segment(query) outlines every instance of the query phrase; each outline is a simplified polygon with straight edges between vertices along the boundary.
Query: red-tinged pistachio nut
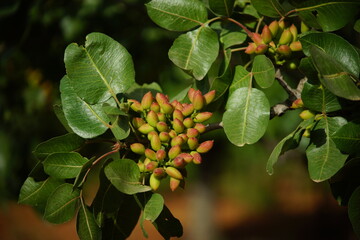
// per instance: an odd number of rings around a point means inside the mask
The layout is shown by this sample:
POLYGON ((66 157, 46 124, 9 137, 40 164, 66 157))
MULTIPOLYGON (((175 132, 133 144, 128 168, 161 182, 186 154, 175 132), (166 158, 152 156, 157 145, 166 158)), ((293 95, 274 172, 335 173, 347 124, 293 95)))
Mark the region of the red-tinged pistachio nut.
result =
POLYGON ((183 179, 183 177, 180 171, 174 167, 167 167, 165 170, 168 175, 173 178, 181 180, 183 179))
POLYGON ((177 119, 174 119, 173 124, 173 129, 174 129, 176 133, 182 133, 184 130, 184 126, 181 120, 177 119))
POLYGON ((153 174, 158 178, 161 178, 165 176, 166 173, 165 172, 164 168, 156 168, 153 170, 153 174))
POLYGON ((193 105, 195 110, 201 110, 205 105, 205 99, 203 95, 200 90, 197 90, 194 95, 193 98, 193 105))
POLYGON ((293 41, 297 41, 298 32, 297 27, 293 24, 292 24, 289 29, 292 35, 292 39, 293 41))
POLYGON ((170 130, 169 132, 169 136, 172 138, 174 138, 178 135, 177 134, 174 130, 170 130))
POLYGON ((255 53, 255 50, 257 46, 255 43, 251 42, 247 45, 249 46, 245 49, 245 53, 247 54, 251 54, 255 53))
POLYGON ((135 153, 141 155, 143 155, 145 151, 145 148, 143 144, 139 143, 134 143, 130 145, 130 149, 135 153))
POLYGON ((159 187, 161 182, 159 178, 156 177, 154 173, 153 172, 150 176, 149 183, 150 186, 153 191, 156 191, 159 187))
POLYGON ((157 123, 156 127, 159 132, 167 132, 169 128, 168 127, 168 126, 165 122, 161 121, 157 123))
POLYGON ((178 156, 174 158, 172 164, 173 162, 173 166, 177 168, 182 168, 186 166, 187 162, 185 162, 185 160, 181 157, 178 156))
POLYGON ((204 94, 205 102, 207 105, 211 103, 214 99, 216 94, 216 90, 212 90, 208 92, 209 93, 204 94))
POLYGON ((156 153, 156 159, 159 161, 163 161, 166 157, 166 151, 163 149, 159 149, 156 153))
POLYGON ((286 26, 284 21, 280 21, 278 22, 279 28, 279 30, 282 31, 285 29, 285 25, 286 26))
POLYGON ((194 126, 194 120, 193 122, 192 118, 191 118, 187 117, 189 118, 184 119, 183 124, 186 128, 190 128, 194 126))
POLYGON ((257 46, 255 50, 255 53, 258 54, 262 54, 264 53, 268 50, 268 46, 265 44, 261 44, 257 46))
POLYGON ((276 47, 276 43, 275 45, 274 41, 271 41, 269 44, 270 47, 275 49, 276 47))
POLYGON ((183 105, 184 107, 182 111, 182 113, 185 117, 190 115, 194 112, 194 108, 193 104, 186 104, 188 105, 183 105))
POLYGON ((266 44, 272 41, 272 34, 269 28, 269 26, 265 25, 262 30, 261 36, 265 44, 266 44))
POLYGON ((157 113, 159 121, 166 122, 166 117, 164 113, 160 112, 158 113, 157 113))
POLYGON ((166 114, 170 114, 172 113, 174 109, 172 105, 169 103, 165 103, 159 106, 161 107, 160 111, 166 114))
POLYGON ((160 134, 159 132, 159 137, 161 141, 162 142, 166 143, 170 141, 171 138, 168 132, 161 132, 160 134))
POLYGON ((160 106, 157 102, 153 102, 150 107, 151 110, 157 113, 160 112, 160 106))
POLYGON ((181 180, 174 178, 170 177, 170 187, 171 191, 174 191, 180 186, 181 180))
POLYGON ((135 128, 137 129, 144 124, 145 124, 145 122, 142 118, 136 117, 132 119, 132 123, 135 128))
POLYGON ((198 139, 194 137, 190 137, 187 142, 188 145, 190 150, 195 150, 199 145, 198 139))
POLYGON ((258 33, 253 33, 251 36, 251 38, 256 45, 264 44, 264 42, 260 34, 258 33))
POLYGON ((174 108, 175 109, 182 111, 183 107, 181 103, 179 101, 175 100, 171 102, 171 104, 174 108))
POLYGON ((130 107, 133 111, 138 112, 142 112, 143 110, 142 106, 141 108, 141 103, 135 100, 131 100, 131 102, 129 99, 130 105, 131 103, 130 107))
POLYGON ((302 20, 301 25, 301 33, 304 33, 310 30, 309 26, 307 26, 302 20))
POLYGON ((155 130, 154 127, 153 127, 147 123, 145 124, 144 124, 138 128, 138 131, 143 134, 147 134, 155 130))
POLYGON ((200 164, 202 163, 202 159, 201 155, 197 152, 196 151, 193 151, 190 153, 193 157, 193 163, 196 164, 200 164))
POLYGON ((177 135, 179 136, 185 141, 183 142, 187 142, 188 138, 188 136, 184 133, 177 135))
POLYGON ((168 155, 170 159, 173 159, 181 153, 181 149, 180 145, 176 145, 172 147, 171 147, 168 152, 168 155))
POLYGON ((281 35, 279 40, 279 44, 282 45, 286 45, 292 42, 293 37, 292 34, 289 29, 285 29, 281 35))
POLYGON ((285 56, 290 56, 292 52, 289 46, 285 45, 281 45, 277 48, 277 52, 285 56))
POLYGON ((179 136, 175 136, 177 137, 172 138, 171 142, 171 146, 182 145, 184 142, 183 138, 179 136))
POLYGON ((184 117, 181 111, 177 109, 175 109, 173 113, 173 119, 180 119, 178 120, 183 121, 184 119, 184 117))
POLYGON ((197 147, 196 151, 200 153, 205 153, 209 151, 213 146, 214 141, 213 140, 210 140, 203 142, 197 147))
POLYGON ((148 140, 151 140, 153 136, 157 135, 159 134, 155 131, 151 131, 150 134, 149 132, 147 136, 148 140))
POLYGON ((141 161, 140 160, 137 164, 139 168, 140 172, 144 172, 145 170, 145 166, 143 162, 141 161))
POLYGON ((164 94, 160 93, 157 93, 155 97, 156 99, 156 100, 161 107, 164 103, 168 103, 168 99, 167 98, 164 94))
POLYGON ((150 107, 153 101, 153 96, 151 92, 152 91, 150 91, 146 93, 143 97, 141 101, 141 105, 144 110, 150 109, 150 107))
POLYGON ((206 129, 205 125, 200 123, 196 123, 194 127, 195 129, 199 131, 200 134, 205 132, 206 130, 206 129))
POLYGON ((151 139, 150 142, 151 148, 156 151, 157 151, 161 149, 161 141, 158 135, 154 135, 151 139))
POLYGON ((188 99, 191 101, 189 102, 193 102, 193 97, 196 91, 194 88, 190 88, 188 91, 188 99))
POLYGON ((151 162, 152 161, 148 158, 145 158, 144 160, 144 164, 145 166, 151 162))
POLYGON ((187 137, 198 137, 200 133, 199 132, 197 129, 193 128, 188 128, 186 133, 187 137))
POLYGON ((271 22, 269 26, 269 29, 272 35, 272 37, 276 37, 277 34, 279 29, 279 24, 276 20, 272 22, 271 22))
POLYGON ((300 41, 294 41, 296 42, 292 42, 290 45, 290 49, 295 52, 298 51, 302 51, 302 45, 300 41))
POLYGON ((176 157, 180 157, 183 158, 186 163, 189 163, 193 160, 193 156, 191 154, 187 153, 181 153, 176 157))
POLYGON ((147 164, 145 166, 146 171, 151 172, 156 168, 158 167, 158 162, 154 161, 152 161, 147 164))
POLYGON ((300 108, 304 106, 302 99, 298 98, 300 99, 296 99, 292 104, 290 108, 295 109, 300 108))
POLYGON ((206 121, 211 118, 212 114, 211 112, 200 112, 202 113, 198 113, 193 120, 194 120, 194 122, 198 123, 202 123, 202 122, 206 121))
POLYGON ((304 120, 310 119, 311 118, 315 116, 315 115, 312 111, 308 110, 304 110, 299 114, 300 118, 302 118, 304 120))
POLYGON ((144 151, 146 157, 151 160, 154 161, 156 160, 156 154, 153 150, 149 149, 145 149, 145 153, 144 151))
POLYGON ((146 120, 150 126, 155 127, 156 127, 157 124, 159 120, 158 117, 157 113, 151 110, 150 110, 147 115, 146 118, 146 120))

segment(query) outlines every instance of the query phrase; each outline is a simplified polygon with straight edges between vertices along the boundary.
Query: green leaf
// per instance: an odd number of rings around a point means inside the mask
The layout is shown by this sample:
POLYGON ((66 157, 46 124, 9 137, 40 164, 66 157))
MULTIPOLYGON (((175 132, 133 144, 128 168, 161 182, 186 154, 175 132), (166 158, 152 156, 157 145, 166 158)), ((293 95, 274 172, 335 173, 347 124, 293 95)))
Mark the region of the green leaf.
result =
POLYGON ((89 160, 82 166, 80 171, 76 177, 76 178, 73 184, 73 188, 80 187, 84 183, 86 179, 87 173, 93 165, 92 165, 93 163, 96 159, 96 157, 93 157, 89 160))
POLYGON ((301 95, 301 97, 305 107, 311 109, 311 110, 323 113, 328 113, 340 110, 342 108, 340 104, 339 99, 333 94, 327 90, 327 89, 320 85, 320 86, 316 85, 312 85, 306 82, 304 85, 301 95))
POLYGON ((140 85, 136 83, 128 90, 126 94, 129 98, 141 101, 143 96, 148 92, 151 91, 154 97, 159 91, 161 94, 162 90, 159 84, 155 82, 153 82, 149 84, 144 83, 143 85, 140 85))
POLYGON ((185 34, 180 35, 174 42, 168 53, 170 59, 173 63, 187 72, 193 76, 198 80, 202 80, 209 70, 212 64, 216 59, 218 55, 219 47, 218 37, 216 33, 209 27, 204 26, 192 31, 190 31, 185 34))
POLYGON ((112 106, 108 104, 105 103, 103 106, 104 113, 108 115, 113 115, 118 116, 116 115, 124 116, 128 116, 128 114, 124 112, 117 107, 116 106, 112 106))
POLYGON ((45 159, 49 154, 54 153, 67 152, 71 152, 76 150, 82 147, 85 142, 85 140, 73 133, 69 133, 64 135, 52 138, 44 142, 43 142, 36 146, 35 150, 33 152, 36 157, 41 160, 45 159))
POLYGON ((162 211, 164 206, 164 200, 163 198, 160 194, 156 193, 155 192, 147 202, 144 208, 144 218, 147 220, 154 222, 158 217, 162 211))
POLYGON ((237 29, 232 29, 222 28, 221 31, 220 36, 220 40, 223 45, 224 50, 225 49, 244 43, 247 38, 247 34, 242 31, 237 29))
POLYGON ((252 66, 252 72, 255 79, 258 85, 263 88, 267 88, 271 86, 273 83, 275 79, 275 69, 273 65, 271 60, 264 55, 256 55, 254 59, 252 66))
POLYGON ((102 134, 110 127, 108 124, 109 120, 108 116, 104 113, 102 108, 102 104, 91 105, 87 103, 77 96, 70 84, 70 79, 66 76, 64 76, 60 83, 61 99, 64 113, 70 127, 75 133, 83 138, 93 138, 102 134))
POLYGON ((285 12, 280 3, 276 0, 251 0, 251 2, 255 9, 261 14, 269 17, 276 18, 281 17, 285 15, 285 12))
POLYGON ((53 104, 53 109, 55 114, 61 123, 64 127, 69 133, 73 133, 73 131, 69 125, 66 118, 62 108, 61 104, 55 104, 54 106, 53 104))
POLYGON ((332 139, 335 143, 338 149, 344 152, 352 154, 350 153, 357 153, 360 148, 360 123, 355 121, 353 122, 349 122, 345 125, 340 128, 333 134, 332 139))
POLYGON ((207 21, 207 10, 203 3, 197 0, 153 0, 146 4, 145 3, 149 17, 157 24, 161 27, 173 31, 186 31, 191 29, 197 26, 201 25, 207 21))
POLYGON ((130 133, 130 131, 129 118, 126 116, 111 116, 111 124, 110 129, 117 140, 122 140, 128 137, 130 133))
POLYGON ((183 228, 179 220, 173 216, 169 209, 168 209, 165 204, 162 211, 153 224, 161 235, 165 238, 164 239, 168 240, 172 237, 176 237, 180 238, 183 234, 183 228))
POLYGON ((343 70, 339 63, 317 47, 312 47, 310 51, 314 64, 321 76, 320 80, 325 87, 330 91, 336 95, 350 100, 360 100, 360 90, 355 83, 356 79, 355 79, 348 73, 343 70))
POLYGON ((349 218, 352 224, 354 232, 355 232, 358 237, 360 237, 360 187, 358 187, 353 193, 350 198, 348 208, 348 212, 349 218))
POLYGON ((45 180, 40 182, 36 182, 33 177, 28 177, 22 186, 20 190, 19 198, 18 203, 21 204, 25 204, 33 206, 41 212, 43 212, 45 208, 47 200, 50 195, 56 188, 62 184, 63 184, 63 182, 57 179, 50 177, 45 180))
POLYGON ((348 22, 352 21, 354 17, 358 11, 358 6, 359 2, 356 0, 340 0, 335 1, 327 0, 313 0, 311 1, 301 1, 299 5, 295 10, 304 21, 308 24, 315 27, 314 22, 318 24, 325 32, 333 31, 337 30, 345 26, 348 22))
POLYGON ((238 64, 235 68, 235 72, 234 77, 229 89, 229 95, 232 95, 233 92, 238 89, 244 87, 249 88, 247 87, 251 87, 252 79, 253 76, 252 73, 248 72, 243 66, 239 65, 238 64))
POLYGON ((52 193, 48 199, 47 204, 45 209, 44 218, 45 220, 55 224, 60 224, 68 221, 72 219, 75 215, 79 200, 80 195, 80 191, 77 189, 73 190, 72 184, 65 183, 60 186, 52 193))
POLYGON ((83 157, 78 153, 73 152, 71 153, 55 153, 48 156, 43 163, 45 172, 51 176, 57 178, 62 179, 75 178, 80 172, 84 164, 85 164, 89 161, 87 159, 83 157))
POLYGON ((240 88, 235 91, 232 94, 228 99, 225 112, 223 116, 223 125, 225 133, 230 141, 237 146, 243 146, 246 144, 251 144, 257 142, 264 134, 268 125, 270 112, 269 113, 270 106, 268 100, 263 92, 257 89, 251 88, 240 88))
POLYGON ((140 192, 144 192, 152 190, 149 186, 142 185, 140 181, 140 173, 139 169, 137 165, 133 160, 127 159, 118 159, 108 164, 105 168, 105 174, 112 184, 120 191, 126 194, 134 194, 140 192))
POLYGON ((135 81, 135 77, 134 68, 131 56, 123 46, 105 34, 99 33, 92 33, 86 36, 85 48, 74 43, 70 45, 66 48, 64 58, 67 74, 70 80, 70 83, 77 95, 88 104, 94 104, 108 100, 111 96, 116 100, 116 94, 125 92, 135 81))
POLYGON ((335 144, 331 137, 340 127, 346 124, 346 120, 340 117, 324 117, 317 123, 315 127, 311 132, 311 141, 306 151, 306 155, 308 160, 308 168, 311 179, 316 182, 320 182, 328 179, 331 177, 343 166, 348 155, 341 153, 339 149, 337 149, 335 144))
POLYGON ((235 0, 210 0, 208 1, 210 9, 216 14, 218 15, 227 16, 229 17, 232 13, 232 12, 234 5, 235 0))
POLYGON ((81 202, 79 212, 77 218, 77 233, 80 239, 81 240, 94 240, 101 239, 101 231, 98 225, 97 224, 93 214, 92 213, 85 204, 83 200, 81 198, 81 202))
POLYGON ((229 67, 231 58, 231 50, 229 49, 224 52, 224 56, 223 59, 218 59, 222 62, 220 63, 219 64, 216 60, 213 64, 213 66, 216 65, 219 67, 218 71, 220 71, 216 75, 215 79, 212 80, 211 86, 209 91, 212 90, 216 90, 215 95, 215 97, 213 101, 215 101, 218 99, 225 93, 229 86, 232 80, 231 68, 229 67))
POLYGON ((360 33, 360 19, 357 19, 355 23, 353 28, 355 28, 353 29, 359 33, 360 33))

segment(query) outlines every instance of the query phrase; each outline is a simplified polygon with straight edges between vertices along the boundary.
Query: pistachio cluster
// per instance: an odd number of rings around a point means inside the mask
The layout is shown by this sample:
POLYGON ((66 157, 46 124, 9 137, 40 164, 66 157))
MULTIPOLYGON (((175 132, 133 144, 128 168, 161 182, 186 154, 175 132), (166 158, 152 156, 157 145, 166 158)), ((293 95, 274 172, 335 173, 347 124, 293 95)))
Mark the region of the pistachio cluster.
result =
POLYGON ((285 57, 289 57, 292 52, 302 51, 302 47, 301 42, 297 40, 298 35, 298 31, 297 27, 293 24, 289 27, 286 27, 285 21, 276 21, 276 20, 267 25, 264 26, 261 34, 257 33, 253 33, 251 37, 253 42, 249 43, 248 47, 246 48, 245 53, 250 54, 265 54, 268 50, 271 54, 278 55, 285 57))
POLYGON ((183 182, 186 174, 185 166, 190 163, 200 164, 202 160, 201 154, 209 151, 213 145, 213 141, 211 140, 200 143, 199 140, 200 134, 205 132, 206 128, 203 122, 207 121, 212 116, 212 112, 200 112, 206 105, 213 101, 215 94, 214 90, 203 95, 201 91, 191 88, 188 92, 188 97, 191 103, 181 103, 175 100, 170 103, 168 97, 161 93, 157 93, 154 99, 151 92, 146 93, 140 102, 132 99, 128 100, 131 109, 140 115, 132 119, 132 125, 137 132, 141 141, 130 145, 131 152, 141 155, 138 164, 140 171, 144 177, 149 177, 149 185, 153 190, 157 190, 162 179, 170 176, 170 187, 173 192, 183 182))

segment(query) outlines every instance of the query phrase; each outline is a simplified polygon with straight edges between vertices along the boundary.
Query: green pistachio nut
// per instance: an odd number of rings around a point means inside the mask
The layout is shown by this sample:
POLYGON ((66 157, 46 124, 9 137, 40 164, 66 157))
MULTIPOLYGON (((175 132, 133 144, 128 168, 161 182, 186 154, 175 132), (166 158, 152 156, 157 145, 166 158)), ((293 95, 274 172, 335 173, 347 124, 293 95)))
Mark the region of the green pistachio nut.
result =
POLYGON ((309 26, 307 26, 302 20, 301 25, 301 33, 304 33, 309 31, 310 30, 309 26))
POLYGON ((152 91, 150 91, 146 93, 143 97, 141 101, 141 107, 145 110, 150 109, 151 105, 153 101, 153 96, 151 92, 152 91))
POLYGON ((193 120, 195 121, 193 122, 200 123, 204 122, 211 118, 212 114, 211 112, 200 112, 202 113, 198 113, 193 120))
POLYGON ((180 119, 178 120, 183 121, 184 120, 184 116, 180 110, 176 109, 175 109, 173 113, 173 119, 180 119))
POLYGON ((269 24, 269 29, 271 33, 273 38, 276 37, 277 34, 279 29, 279 25, 278 21, 275 20, 269 24))
POLYGON ((207 140, 209 141, 202 142, 196 149, 197 152, 201 153, 205 153, 209 151, 210 151, 210 150, 213 146, 214 141, 212 140, 207 140))
POLYGON ((181 153, 176 157, 180 157, 183 158, 186 163, 188 163, 192 162, 193 158, 193 156, 189 153, 181 153))
POLYGON ((151 140, 153 136, 157 135, 159 134, 155 131, 151 131, 150 134, 149 132, 147 136, 148 140, 151 140))
POLYGON ((311 133, 312 132, 308 129, 305 129, 305 130, 302 136, 308 138, 310 137, 311 133))
POLYGON ((184 126, 182 120, 176 119, 174 119, 173 122, 173 129, 174 129, 176 133, 181 133, 183 132, 185 127, 184 126))
POLYGON ((194 95, 193 98, 193 105, 195 110, 201 110, 205 105, 205 99, 203 95, 200 90, 197 90, 194 95))
POLYGON ((277 48, 277 52, 282 55, 286 57, 290 56, 292 52, 289 46, 285 45, 281 45, 277 48))
POLYGON ((157 113, 159 121, 166 122, 166 117, 164 113, 160 112, 157 113))
POLYGON ((152 102, 151 107, 150 105, 150 110, 151 110, 157 113, 160 112, 160 105, 156 102, 152 102))
POLYGON ((153 170, 153 174, 155 175, 155 177, 162 179, 161 178, 165 177, 166 173, 164 169, 165 168, 158 168, 160 167, 156 168, 153 170))
POLYGON ((195 137, 190 137, 187 142, 188 145, 190 150, 195 150, 199 145, 198 139, 195 137))
POLYGON ((194 107, 193 104, 183 104, 184 107, 183 108, 182 113, 184 117, 191 115, 194 111, 194 107))
POLYGON ((145 125, 145 122, 142 118, 136 117, 132 119, 132 125, 137 129, 143 125, 144 123, 145 125))
POLYGON ((269 26, 265 25, 262 30, 261 36, 263 40, 264 43, 267 44, 271 42, 272 40, 272 34, 269 28, 269 26))
POLYGON ((200 123, 196 123, 194 127, 195 129, 199 131, 200 134, 205 132, 206 130, 206 128, 204 124, 200 123))
POLYGON ((159 151, 157 150, 161 149, 161 141, 158 135, 157 134, 153 136, 150 141, 151 148, 156 151, 159 151))
POLYGON ((177 168, 183 168, 185 167, 187 163, 184 159, 184 158, 178 156, 174 158, 172 162, 173 166, 177 168))
POLYGON ((302 51, 302 45, 300 41, 294 41, 296 42, 292 42, 290 45, 290 49, 295 52, 298 51, 302 51))
POLYGON ((163 149, 159 149, 156 153, 156 160, 160 161, 160 162, 164 160, 166 157, 166 151, 163 149))
POLYGON ((260 34, 258 33, 253 33, 251 36, 251 38, 256 45, 264 44, 264 42, 260 34))
POLYGON ((309 110, 304 110, 299 114, 300 118, 303 118, 301 119, 305 120, 309 119, 315 116, 315 113, 309 110))
POLYGON ((257 46, 255 50, 255 53, 258 54, 262 54, 266 53, 268 49, 268 45, 264 44, 261 44, 257 46))
POLYGON ((172 138, 170 145, 171 143, 171 146, 182 145, 184 142, 183 138, 180 136, 175 136, 177 137, 172 138))
POLYGON ((165 103, 168 103, 168 99, 165 95, 161 93, 157 93, 155 97, 158 104, 161 106, 165 103))
POLYGON ((146 118, 147 123, 151 126, 154 127, 156 127, 158 122, 159 122, 158 116, 157 113, 152 110, 150 110, 147 115, 146 118))
POLYGON ((171 102, 171 104, 174 108, 175 109, 182 111, 183 107, 181 103, 179 101, 175 100, 171 102))
POLYGON ((186 128, 190 128, 194 126, 195 123, 194 122, 192 119, 193 118, 188 118, 190 117, 186 118, 185 118, 183 122, 183 124, 186 128))
POLYGON ((181 153, 181 149, 180 145, 176 145, 172 147, 171 147, 168 152, 168 155, 170 159, 174 159, 176 157, 181 153))
POLYGON ((151 172, 156 168, 158 167, 158 162, 154 161, 153 161, 149 162, 149 163, 145 165, 145 170, 149 172, 151 172))
POLYGON ((292 41, 297 41, 298 34, 298 30, 296 26, 293 24, 292 24, 289 29, 292 35, 292 41))
POLYGON ((168 126, 165 122, 161 121, 157 123, 156 127, 159 132, 167 132, 169 130, 168 126))
POLYGON ((149 124, 147 123, 145 124, 144 124, 138 128, 138 131, 143 134, 147 134, 155 130, 156 129, 149 124))
POLYGON ((193 137, 198 137, 200 133, 199 132, 197 129, 193 128, 188 128, 186 134, 188 138, 193 137))
POLYGON ((171 114, 173 112, 174 108, 171 104, 167 102, 168 103, 162 103, 164 104, 160 105, 160 111, 166 114, 171 114))
POLYGON ((184 133, 177 135, 179 136, 185 141, 183 142, 187 142, 188 138, 188 136, 184 133))
POLYGON ((181 180, 174 178, 170 177, 170 187, 171 191, 174 191, 180 186, 181 180))
POLYGON ((202 158, 200 154, 196 151, 193 151, 189 153, 193 156, 193 163, 196 164, 201 164, 202 162, 202 158))
POLYGON ((216 90, 212 90, 208 92, 209 93, 204 94, 205 102, 206 105, 210 104, 215 98, 216 94, 216 90))
POLYGON ((290 30, 289 29, 285 29, 281 35, 279 41, 279 45, 286 45, 292 42, 293 38, 293 36, 290 30))
POLYGON ((144 153, 147 158, 153 161, 157 160, 156 155, 156 153, 151 149, 145 149, 145 152, 144 153))
POLYGON ((300 108, 304 106, 302 99, 298 98, 300 99, 296 99, 292 104, 290 108, 295 109, 296 109, 300 108))
POLYGON ((183 179, 183 177, 180 171, 174 167, 167 167, 165 170, 168 175, 173 178, 181 180, 183 179))
POLYGON ((194 88, 190 88, 188 91, 188 95, 187 93, 188 97, 189 101, 190 99, 190 102, 193 102, 193 97, 196 91, 194 88))
POLYGON ((177 136, 177 132, 176 134, 175 130, 171 129, 173 130, 171 130, 168 132, 170 137, 173 138, 175 138, 177 136))
POLYGON ((141 103, 135 100, 129 100, 130 104, 131 104, 130 107, 133 111, 138 112, 142 112, 143 110, 142 106, 141 108, 141 103))
POLYGON ((140 160, 137 164, 139 168, 139 169, 140 172, 144 172, 145 170, 145 166, 143 162, 141 161, 140 160))
POLYGON ((130 147, 131 151, 137 154, 142 155, 144 154, 145 150, 145 148, 143 144, 139 143, 134 143, 130 145, 130 147))
POLYGON ((159 178, 157 177, 156 176, 153 172, 150 176, 149 183, 150 186, 153 191, 156 191, 159 187, 161 182, 159 178))
POLYGON ((159 133, 159 137, 161 141, 161 142, 165 143, 169 142, 171 138, 168 132, 161 132, 159 133))

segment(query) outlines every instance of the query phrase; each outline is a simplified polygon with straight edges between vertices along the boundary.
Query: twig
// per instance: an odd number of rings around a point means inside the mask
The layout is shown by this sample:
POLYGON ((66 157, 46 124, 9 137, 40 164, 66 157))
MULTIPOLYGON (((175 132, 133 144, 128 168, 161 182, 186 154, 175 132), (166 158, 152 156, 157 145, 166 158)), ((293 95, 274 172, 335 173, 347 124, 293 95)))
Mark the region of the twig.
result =
POLYGON ((291 88, 284 79, 281 73, 280 69, 279 68, 276 72, 275 77, 280 84, 288 94, 289 95, 289 99, 290 101, 294 101, 299 98, 301 98, 301 91, 299 91, 296 89, 291 88))
POLYGON ((205 132, 207 132, 223 128, 223 123, 221 122, 217 122, 219 123, 213 123, 206 125, 206 129, 205 132))

